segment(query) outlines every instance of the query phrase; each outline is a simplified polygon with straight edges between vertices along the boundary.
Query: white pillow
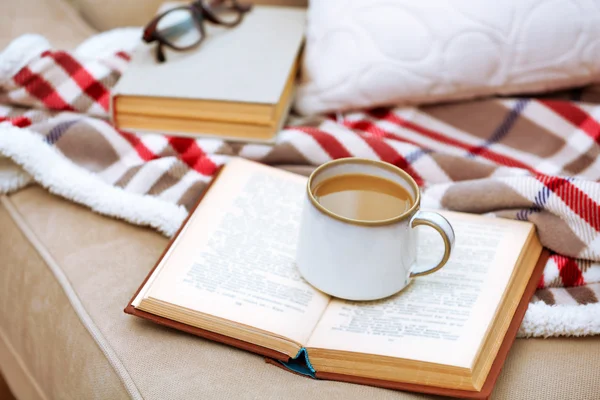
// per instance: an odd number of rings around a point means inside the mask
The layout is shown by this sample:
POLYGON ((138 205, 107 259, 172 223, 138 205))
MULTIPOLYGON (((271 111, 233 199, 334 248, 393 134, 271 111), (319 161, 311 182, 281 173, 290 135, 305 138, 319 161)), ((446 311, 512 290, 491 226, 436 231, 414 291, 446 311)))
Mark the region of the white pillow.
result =
POLYGON ((471 98, 485 95, 541 92, 600 81, 600 1, 594 0, 419 0, 312 0, 309 4, 307 34, 302 80, 297 92, 296 111, 307 114, 387 105, 424 103, 471 98))

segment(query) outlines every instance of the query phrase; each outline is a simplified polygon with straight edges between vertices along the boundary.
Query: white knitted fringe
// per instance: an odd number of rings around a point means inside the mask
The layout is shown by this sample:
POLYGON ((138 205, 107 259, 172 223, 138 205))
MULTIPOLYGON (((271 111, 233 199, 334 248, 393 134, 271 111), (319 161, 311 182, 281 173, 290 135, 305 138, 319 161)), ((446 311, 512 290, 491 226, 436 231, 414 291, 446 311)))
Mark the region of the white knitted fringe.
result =
MULTIPOLYGON (((132 193, 108 184, 89 172, 77 166, 57 151, 44 142, 41 136, 27 129, 14 127, 7 122, 0 123, 0 155, 7 157, 23 168, 35 181, 53 193, 88 207, 101 214, 122 219, 137 225, 150 226, 171 237, 177 230, 187 215, 184 207, 151 196, 132 193)), ((6 191, 17 188, 22 181, 13 176, 0 185, 0 190, 6 191)))
POLYGON ((518 333, 519 337, 539 337, 562 336, 587 336, 600 334, 600 304, 597 303, 584 305, 557 305, 551 306, 541 302, 530 303, 527 311, 518 333))

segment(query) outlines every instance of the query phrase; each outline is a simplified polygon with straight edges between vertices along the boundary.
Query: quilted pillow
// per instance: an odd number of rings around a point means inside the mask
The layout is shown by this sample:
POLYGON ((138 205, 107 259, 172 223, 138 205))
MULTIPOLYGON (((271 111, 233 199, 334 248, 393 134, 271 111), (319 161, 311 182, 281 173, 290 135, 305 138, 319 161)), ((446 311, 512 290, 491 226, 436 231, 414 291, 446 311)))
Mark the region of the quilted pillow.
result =
POLYGON ((506 0, 493 2, 477 0, 312 0, 309 6, 306 44, 302 78, 297 94, 296 111, 308 114, 395 104, 417 104, 469 98, 497 94, 537 93, 600 81, 600 2, 593 0, 506 0))

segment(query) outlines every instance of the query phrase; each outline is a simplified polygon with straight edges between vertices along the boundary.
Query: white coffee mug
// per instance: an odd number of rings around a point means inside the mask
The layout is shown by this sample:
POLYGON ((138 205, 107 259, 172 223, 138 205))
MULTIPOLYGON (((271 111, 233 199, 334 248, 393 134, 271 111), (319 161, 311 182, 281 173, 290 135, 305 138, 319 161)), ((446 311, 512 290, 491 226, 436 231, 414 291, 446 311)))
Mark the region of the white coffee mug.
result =
POLYGON ((454 232, 448 221, 438 213, 420 211, 420 193, 416 182, 403 170, 388 163, 358 158, 344 158, 325 163, 313 171, 308 181, 306 197, 302 214, 296 261, 301 275, 317 289, 336 297, 352 300, 375 300, 395 294, 407 286, 412 278, 432 273, 443 267, 449 258, 454 245, 454 232), (330 211, 316 200, 314 190, 324 180, 343 174, 359 174, 372 175, 390 180, 404 187, 412 197, 412 206, 402 214, 386 220, 372 221, 350 219, 330 211), (424 224, 437 230, 444 240, 445 250, 441 260, 432 266, 416 266, 416 231, 414 227, 424 224))

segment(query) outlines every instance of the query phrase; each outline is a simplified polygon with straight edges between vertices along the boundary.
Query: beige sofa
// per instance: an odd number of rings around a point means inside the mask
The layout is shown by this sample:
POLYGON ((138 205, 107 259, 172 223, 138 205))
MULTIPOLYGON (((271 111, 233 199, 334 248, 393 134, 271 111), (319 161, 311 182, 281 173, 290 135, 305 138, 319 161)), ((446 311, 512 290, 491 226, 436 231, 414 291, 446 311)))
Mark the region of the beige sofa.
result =
MULTIPOLYGON (((59 198, 34 185, 11 195, 0 197, 0 368, 15 396, 20 399, 193 399, 223 398, 266 399, 416 399, 430 397, 363 386, 333 382, 320 382, 290 374, 267 364, 259 356, 168 329, 125 315, 122 310, 167 243, 167 239, 153 231, 97 215, 87 209, 59 198)), ((501 375, 493 399, 600 399, 600 337, 577 339, 517 340, 501 375)), ((47 35, 59 47, 72 47, 97 30, 118 25, 142 24, 156 8, 157 0, 80 0, 73 6, 59 0, 21 0, 9 3, 9 17, 0 28, 1 46, 17 34, 33 31, 47 35)))

